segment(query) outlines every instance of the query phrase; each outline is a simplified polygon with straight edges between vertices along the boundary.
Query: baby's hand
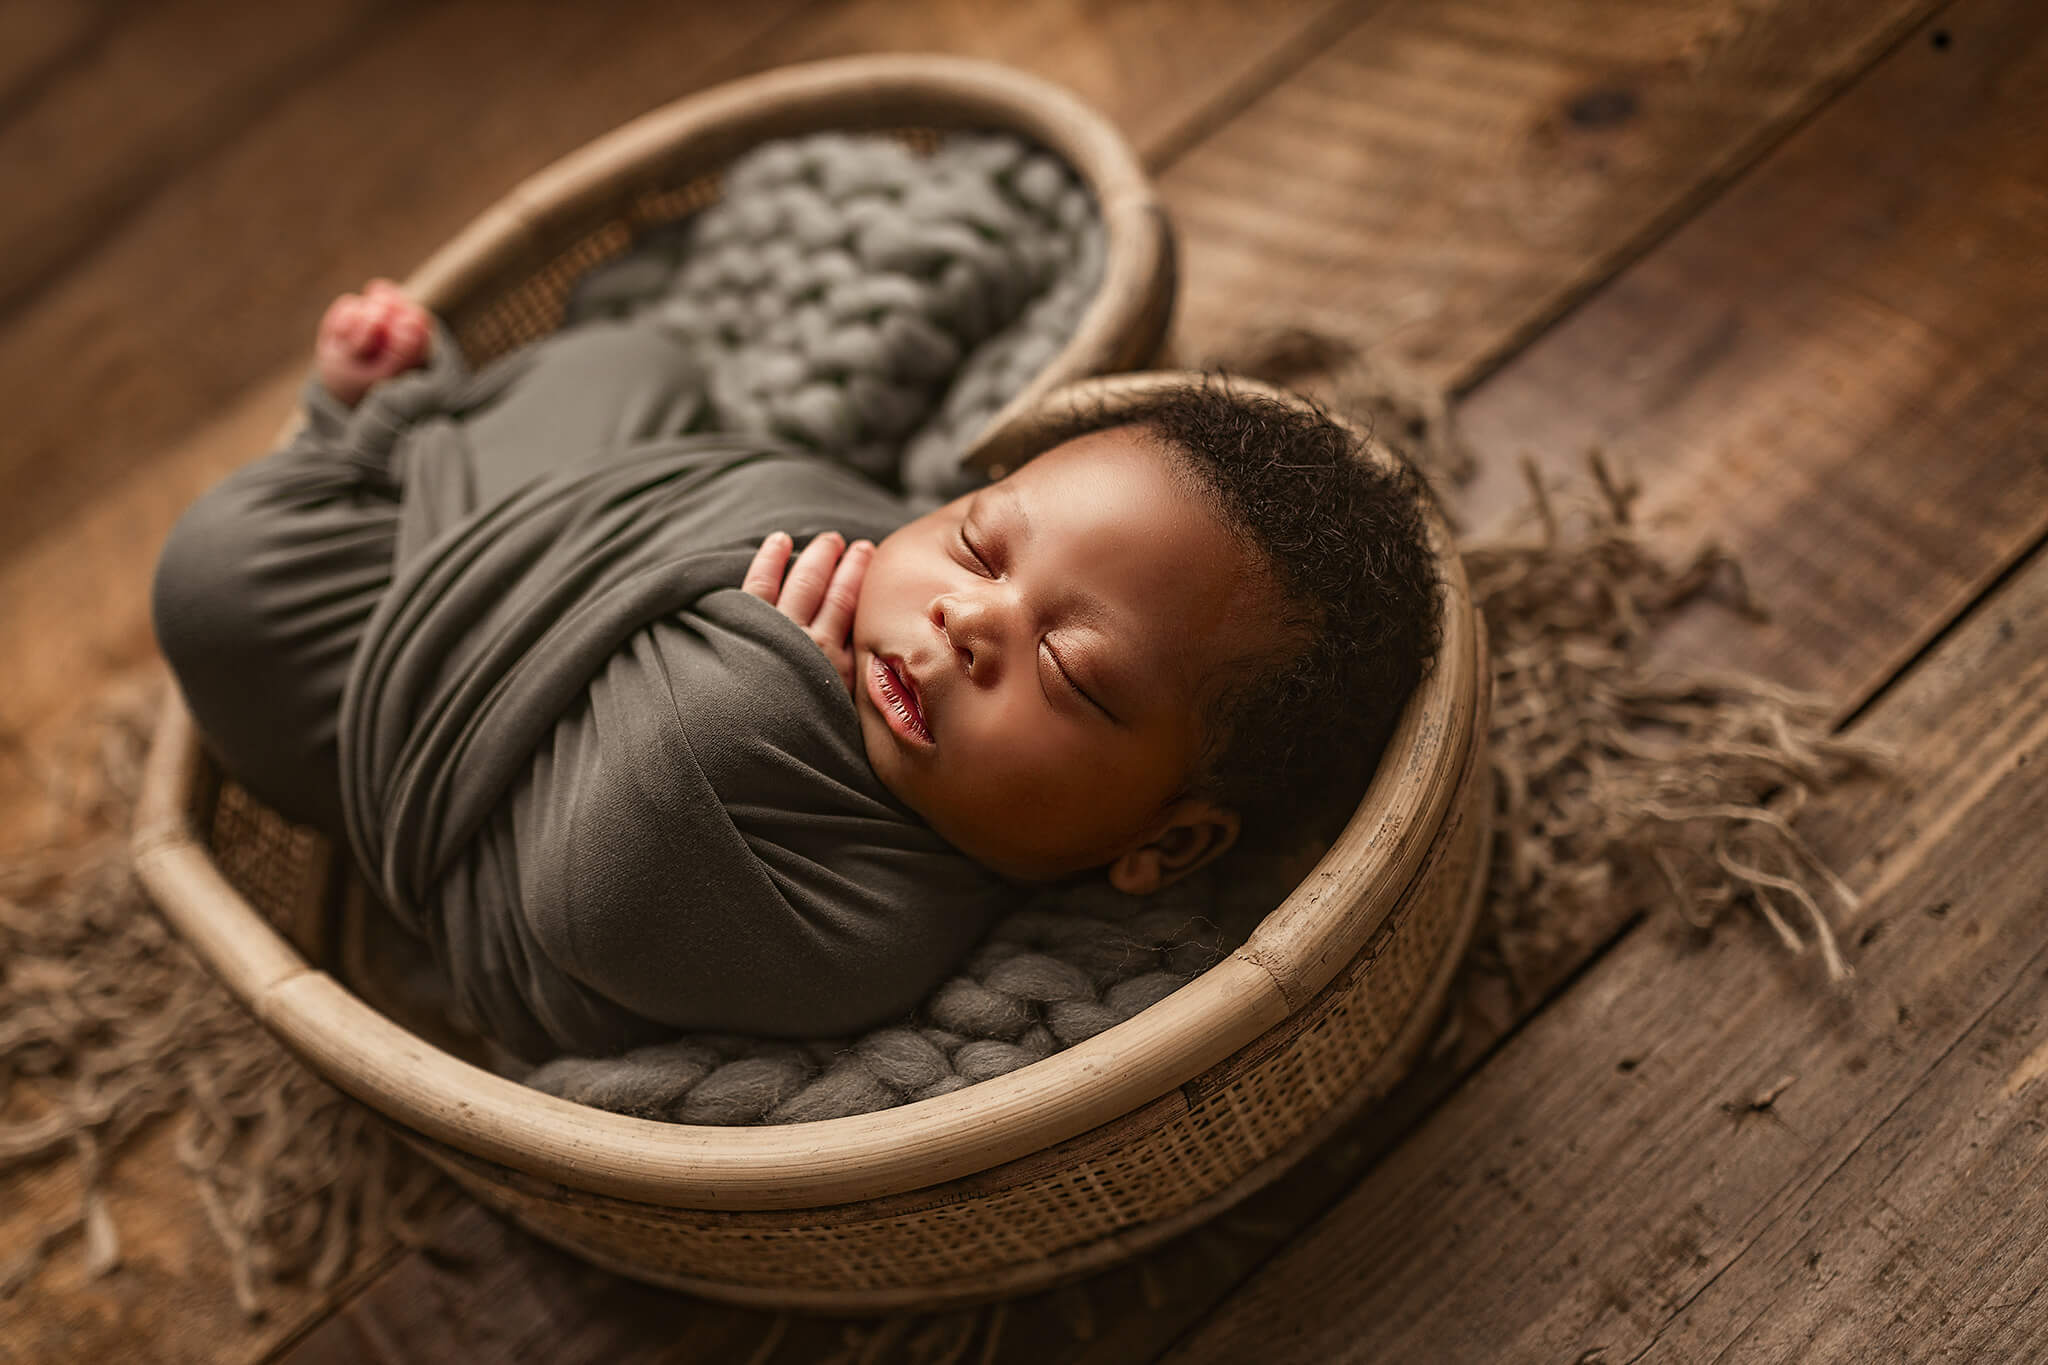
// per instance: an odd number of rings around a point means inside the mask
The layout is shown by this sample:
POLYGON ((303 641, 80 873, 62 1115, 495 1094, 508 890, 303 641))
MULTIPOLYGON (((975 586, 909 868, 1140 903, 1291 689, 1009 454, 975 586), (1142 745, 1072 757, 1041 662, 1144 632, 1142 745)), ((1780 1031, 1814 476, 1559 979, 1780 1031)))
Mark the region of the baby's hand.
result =
POLYGON ((374 384, 425 363, 432 329, 428 313, 387 279, 371 280, 362 294, 343 294, 330 305, 319 326, 316 342, 316 369, 322 385, 341 403, 353 407, 374 384))
POLYGON ((786 533, 776 532, 767 537, 745 574, 741 589, 771 604, 800 626, 820 645, 851 691, 853 658, 850 637, 857 601, 875 546, 864 539, 848 546, 837 532, 826 532, 813 539, 793 565, 789 564, 793 541, 786 533))

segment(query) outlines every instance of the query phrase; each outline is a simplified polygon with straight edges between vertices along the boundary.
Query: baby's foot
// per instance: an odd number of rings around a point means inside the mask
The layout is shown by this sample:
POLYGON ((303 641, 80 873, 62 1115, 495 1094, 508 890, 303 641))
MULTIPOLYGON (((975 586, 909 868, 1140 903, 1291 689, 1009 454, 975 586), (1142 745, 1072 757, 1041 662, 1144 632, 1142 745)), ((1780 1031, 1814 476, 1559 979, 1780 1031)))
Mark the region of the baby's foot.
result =
POLYGON ((322 386, 342 404, 353 407, 375 384, 426 362, 432 329, 428 313, 387 279, 371 280, 361 294, 343 294, 332 303, 320 323, 316 341, 316 367, 322 386))

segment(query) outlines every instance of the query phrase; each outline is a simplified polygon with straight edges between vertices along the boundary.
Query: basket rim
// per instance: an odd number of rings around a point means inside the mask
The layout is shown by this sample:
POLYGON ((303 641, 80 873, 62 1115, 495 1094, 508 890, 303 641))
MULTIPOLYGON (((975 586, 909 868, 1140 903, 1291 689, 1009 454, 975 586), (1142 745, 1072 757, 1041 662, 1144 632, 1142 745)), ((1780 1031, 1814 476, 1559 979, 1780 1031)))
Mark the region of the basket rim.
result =
MULTIPOLYGON (((1466 575, 1439 512, 1429 508, 1430 536, 1445 578, 1443 652, 1404 710, 1375 778, 1332 848, 1241 948, 1211 970, 1136 1017, 1038 1063, 944 1096, 861 1116, 759 1128, 697 1127, 630 1118, 542 1094, 453 1057, 392 1022, 305 959, 224 879, 187 813, 210 768, 175 688, 169 689, 138 808, 133 847, 138 872, 162 910, 216 976, 283 1042, 341 1090, 442 1143, 565 1186, 661 1205, 710 1209, 805 1208, 904 1193, 988 1169, 1078 1135, 1157 1099, 1220 1063, 1304 1006, 1369 939, 1410 883, 1444 820, 1476 734, 1473 699, 1484 675, 1466 575)), ((997 65, 952 57, 852 58, 775 71, 692 97, 628 124, 526 181, 423 266, 411 281, 425 301, 443 304, 532 246, 532 234, 619 191, 620 179, 681 155, 731 154, 731 141, 796 130, 790 107, 870 126, 939 121, 941 103, 967 123, 1001 117, 1063 153, 1097 185, 1121 183, 1155 244, 1167 240, 1138 164, 1107 122, 1058 87, 997 65)), ((1067 369, 1035 380, 985 431, 980 450, 989 459, 1027 453, 1048 409, 1201 378, 1174 371, 1085 381, 1051 396, 1067 369)), ((1114 263, 1081 329, 1118 325, 1106 298, 1114 263)), ((1096 367, 1116 367, 1104 336, 1096 367)), ((1130 274, 1123 285, 1136 292, 1157 284, 1130 274)))

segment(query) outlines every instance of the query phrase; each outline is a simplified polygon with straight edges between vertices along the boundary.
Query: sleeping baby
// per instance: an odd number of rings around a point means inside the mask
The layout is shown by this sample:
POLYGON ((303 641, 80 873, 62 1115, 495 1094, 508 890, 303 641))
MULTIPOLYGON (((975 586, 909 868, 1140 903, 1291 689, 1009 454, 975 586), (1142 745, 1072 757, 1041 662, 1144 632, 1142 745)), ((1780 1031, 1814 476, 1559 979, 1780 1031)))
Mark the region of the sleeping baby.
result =
POLYGON ((157 634, 197 724, 226 771, 283 812, 346 840, 362 873, 405 926, 425 939, 477 1027, 524 1058, 610 1054, 691 1031, 826 1038, 905 1018, 1027 887, 1086 877, 1144 896, 1247 841, 1281 838, 1357 794, 1436 647, 1437 583, 1413 473, 1361 458, 1353 435, 1316 412, 1206 381, 1075 417, 1052 447, 1011 475, 923 515, 844 463, 760 438, 709 432, 704 383, 692 351, 656 313, 581 323, 473 372, 433 317, 383 281, 335 301, 320 326, 304 427, 287 447, 233 474, 187 511, 163 552, 153 593, 157 634))

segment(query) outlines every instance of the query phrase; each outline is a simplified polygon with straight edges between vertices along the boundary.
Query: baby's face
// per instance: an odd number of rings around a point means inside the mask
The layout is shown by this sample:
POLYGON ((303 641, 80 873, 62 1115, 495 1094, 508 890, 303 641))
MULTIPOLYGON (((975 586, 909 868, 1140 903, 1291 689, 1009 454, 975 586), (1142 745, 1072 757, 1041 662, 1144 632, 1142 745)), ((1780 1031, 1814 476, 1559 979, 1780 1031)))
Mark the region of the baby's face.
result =
POLYGON ((1272 593, 1261 567, 1234 539, 1149 435, 1127 428, 1090 434, 1042 455, 1013 475, 910 523, 881 543, 861 591, 853 628, 853 692, 870 764, 890 791, 968 856, 1010 877, 1042 881, 1097 866, 1157 835, 1163 811, 1184 791, 1204 746, 1203 705, 1226 670, 1269 654, 1279 645, 1272 593))

